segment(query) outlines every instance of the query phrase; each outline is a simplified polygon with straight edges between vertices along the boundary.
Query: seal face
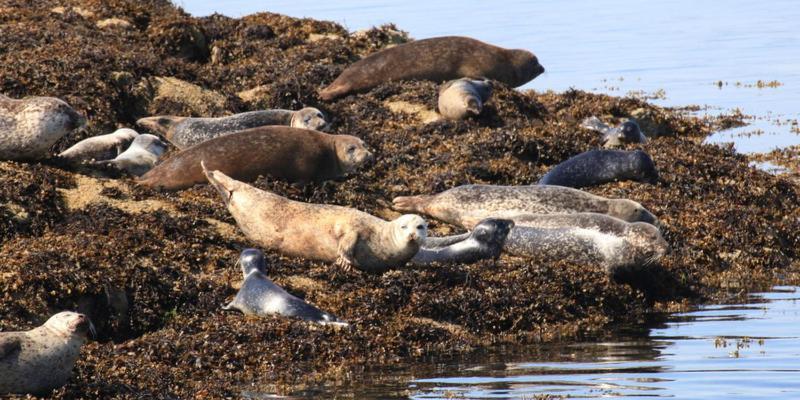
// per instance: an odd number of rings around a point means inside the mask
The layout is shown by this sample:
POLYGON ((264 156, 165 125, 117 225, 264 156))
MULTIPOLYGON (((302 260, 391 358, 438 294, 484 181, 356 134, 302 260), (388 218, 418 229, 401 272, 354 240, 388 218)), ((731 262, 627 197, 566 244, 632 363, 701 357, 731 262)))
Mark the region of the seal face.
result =
POLYGON ((337 178, 354 171, 372 159, 372 154, 361 139, 347 135, 333 135, 310 130, 279 126, 267 126, 233 133, 209 140, 179 152, 164 161, 143 176, 138 182, 143 185, 171 190, 183 189, 206 181, 199 163, 203 160, 209 168, 216 169, 236 179, 253 182, 260 175, 267 175, 292 182, 319 182, 337 178))
POLYGON ((416 254, 427 235, 427 222, 418 215, 404 215, 392 221, 386 221, 355 209, 339 206, 297 202, 256 188, 231 178, 219 171, 203 170, 209 182, 221 195, 228 209, 247 238, 265 248, 290 256, 335 263, 346 269, 353 267, 366 272, 383 272, 391 268, 403 266, 416 254))
POLYGON ((603 134, 603 144, 605 148, 610 148, 619 147, 629 143, 646 143, 647 141, 638 124, 633 120, 629 120, 624 122, 617 127, 613 128, 603 122, 598 118, 593 116, 586 119, 581 123, 581 127, 597 131, 603 134))
POLYGON ((323 113, 316 108, 308 107, 297 111, 277 109, 247 112, 224 117, 212 118, 199 118, 168 116, 158 116, 139 119, 136 124, 162 135, 179 149, 185 149, 211 139, 242 130, 271 125, 281 125, 313 130, 322 130, 327 127, 328 123, 323 113))
POLYGON ((438 102, 438 108, 441 115, 448 119, 455 120, 460 120, 465 118, 470 115, 477 115, 481 113, 484 104, 490 97, 492 93, 492 86, 490 81, 486 80, 477 80, 466 78, 462 78, 457 80, 453 80, 446 83, 440 88, 438 102))
POLYGON ((0 394, 31 394, 42 395, 65 384, 71 376, 74 364, 79 356, 81 347, 85 342, 89 331, 93 329, 89 320, 85 315, 72 312, 61 312, 53 316, 41 326, 28 331, 10 332, 0 332, 0 394))
POLYGON ((139 135, 136 131, 126 128, 121 128, 110 134, 96 136, 85 139, 77 143, 61 153, 58 156, 70 162, 75 164, 88 161, 96 161, 107 160, 115 158, 126 150, 133 140, 139 135))
POLYGON ((631 180, 655 184, 658 180, 658 173, 654 162, 648 154, 640 150, 633 151, 611 150, 591 150, 575 156, 557 165, 541 178, 539 185, 557 185, 578 188, 593 186, 609 182, 631 180))
POLYGON ((320 92, 320 99, 331 100, 352 93, 367 91, 387 81, 410 80, 427 80, 439 82, 466 77, 483 77, 501 82, 514 87, 520 86, 544 72, 536 57, 530 51, 504 49, 468 37, 448 36, 413 41, 395 46, 370 55, 348 67, 327 87, 320 92))
POLYGON ((410 262, 415 265, 428 265, 432 263, 451 263, 468 264, 484 259, 499 257, 504 245, 507 236, 514 225, 514 221, 499 219, 488 219, 478 222, 470 233, 439 238, 427 238, 423 246, 410 262))
POLYGON ((158 161, 160 157, 166 149, 166 144, 156 136, 148 134, 143 134, 137 136, 126 150, 112 160, 100 161, 93 163, 96 165, 110 165, 133 176, 140 176, 151 170, 158 161))
POLYGON ((53 144, 66 134, 85 125, 85 119, 62 100, 50 97, 29 97, 19 100, 0 95, 0 160, 35 160, 48 157, 48 151, 53 144))
POLYGON ((521 216, 532 214, 591 212, 606 214, 631 222, 639 221, 656 224, 656 218, 639 203, 625 199, 609 199, 576 189, 559 186, 544 185, 522 186, 463 185, 434 195, 404 196, 393 199, 393 208, 399 211, 421 213, 463 228, 472 228, 476 222, 486 218, 502 218, 516 221, 521 216))
POLYGON ((267 276, 266 267, 263 254, 259 249, 245 249, 241 254, 237 263, 241 266, 244 278, 243 283, 233 301, 223 307, 224 310, 236 310, 248 315, 279 315, 287 317, 293 317, 321 324, 329 324, 343 326, 348 326, 346 322, 341 321, 333 315, 325 312, 297 297, 290 294, 270 280, 267 276))

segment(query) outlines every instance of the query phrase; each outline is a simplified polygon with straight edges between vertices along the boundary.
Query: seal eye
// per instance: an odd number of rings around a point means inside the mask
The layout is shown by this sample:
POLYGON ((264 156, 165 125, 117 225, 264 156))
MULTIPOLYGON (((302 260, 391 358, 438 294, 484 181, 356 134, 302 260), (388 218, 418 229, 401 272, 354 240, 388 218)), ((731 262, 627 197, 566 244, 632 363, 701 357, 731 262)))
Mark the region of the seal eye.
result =
POLYGON ((354 145, 352 145, 348 147, 347 151, 348 153, 352 153, 356 150, 356 146, 354 145))
POLYGON ((419 225, 415 228, 419 230, 425 229, 424 228, 424 226, 423 225, 419 225))
POLYGON ((401 226, 401 229, 407 229, 407 227, 408 226, 405 225, 401 226))

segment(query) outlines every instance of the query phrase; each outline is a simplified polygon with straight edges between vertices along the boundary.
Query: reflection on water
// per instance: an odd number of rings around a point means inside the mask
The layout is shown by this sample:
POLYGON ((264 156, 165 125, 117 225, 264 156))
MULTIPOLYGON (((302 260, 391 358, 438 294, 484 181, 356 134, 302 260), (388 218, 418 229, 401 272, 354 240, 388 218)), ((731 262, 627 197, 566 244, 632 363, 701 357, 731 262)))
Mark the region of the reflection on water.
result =
POLYGON ((517 399, 546 394, 576 398, 622 397, 631 399, 661 397, 687 399, 744 398, 800 398, 800 307, 794 287, 778 287, 774 292, 754 294, 748 304, 733 304, 702 307, 695 311, 670 316, 664 324, 651 329, 647 336, 639 338, 622 338, 618 341, 595 343, 578 343, 541 350, 552 362, 513 362, 486 364, 479 363, 460 365, 428 378, 416 379, 410 384, 411 398, 424 399, 464 398, 517 399))
POLYGON ((800 137, 786 121, 800 119, 800 31, 798 27, 800 8, 795 0, 775 0, 767 2, 732 0, 724 2, 685 0, 667 0, 647 3, 619 0, 536 1, 514 0, 491 2, 476 0, 443 1, 411 0, 344 0, 333 2, 314 0, 278 0, 267 2, 244 0, 213 1, 209 0, 176 0, 177 4, 198 17, 216 12, 235 17, 262 11, 340 22, 352 31, 391 22, 418 39, 446 35, 466 35, 506 47, 530 49, 536 54, 548 71, 524 87, 533 89, 562 91, 571 87, 616 95, 625 95, 631 92, 652 93, 663 90, 666 98, 655 99, 655 103, 668 106, 709 105, 700 115, 738 108, 746 114, 760 117, 747 127, 720 133, 709 138, 709 143, 734 142, 740 152, 761 152, 800 143, 800 137), (781 82, 777 87, 757 87, 758 80, 781 82), (761 136, 741 136, 748 131, 763 131, 761 136))

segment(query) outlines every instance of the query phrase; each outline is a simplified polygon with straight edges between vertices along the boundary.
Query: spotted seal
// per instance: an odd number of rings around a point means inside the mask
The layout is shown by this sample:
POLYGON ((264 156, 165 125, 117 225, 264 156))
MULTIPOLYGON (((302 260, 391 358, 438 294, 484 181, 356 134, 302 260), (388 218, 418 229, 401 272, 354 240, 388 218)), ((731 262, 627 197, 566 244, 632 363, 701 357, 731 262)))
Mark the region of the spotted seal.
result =
POLYGON ((209 140, 179 152, 168 158, 139 179, 137 184, 169 190, 183 189, 206 181, 199 162, 204 161, 209 168, 218 170, 238 180, 253 181, 263 174, 291 182, 318 182, 334 179, 356 170, 374 158, 363 141, 357 137, 346 135, 332 135, 316 131, 280 126, 266 126, 237 132, 209 140))
POLYGON ((0 160, 10 160, 25 161, 47 158, 49 150, 59 139, 74 130, 84 126, 86 122, 85 118, 79 114, 65 102, 59 99, 50 97, 28 97, 21 99, 13 99, 0 94, 0 160))
POLYGON ((455 120, 460 120, 465 118, 470 115, 479 115, 483 109, 483 105, 490 97, 492 93, 492 85, 490 81, 486 80, 479 80, 467 78, 458 79, 450 81, 442 85, 439 91, 438 104, 438 108, 441 115, 448 119, 455 120))
POLYGON ((604 123, 598 118, 594 116, 586 119, 581 123, 581 127, 599 132, 603 135, 602 140, 605 148, 610 148, 619 147, 629 143, 646 143, 647 141, 638 124, 633 120, 628 120, 616 127, 612 127, 604 123))
POLYGON ((325 312, 297 297, 290 294, 270 280, 267 276, 266 265, 263 253, 259 250, 250 248, 243 250, 237 262, 242 268, 244 280, 237 294, 233 300, 222 308, 226 310, 236 310, 248 315, 278 315, 297 318, 325 325, 326 324, 345 326, 349 325, 333 315, 325 312))
POLYGON ((41 326, 27 331, 7 332, 0 332, 0 394, 25 394, 46 395, 52 390, 63 386, 71 376, 74 365, 80 354, 80 348, 86 341, 87 335, 93 328, 90 321, 85 315, 72 312, 61 312, 52 316, 41 326))
POLYGON ((478 221, 487 218, 504 218, 516 221, 518 217, 531 214, 592 212, 610 215, 629 222, 639 221, 656 224, 656 218, 639 203, 626 199, 609 199, 576 189, 559 186, 542 185, 520 186, 464 185, 433 195, 405 196, 396 197, 393 201, 393 208, 398 211, 424 214, 454 225, 469 229, 478 221))
POLYGON ((290 256, 335 263, 345 269, 355 268, 367 272, 380 273, 394 267, 402 267, 416 254, 427 235, 427 222, 419 215, 404 215, 392 221, 386 221, 355 209, 339 206, 298 202, 267 192, 233 179, 219 171, 208 171, 203 163, 203 171, 209 182, 220 193, 226 206, 247 238, 263 247, 290 256))
POLYGON ((137 136, 126 150, 111 160, 97 161, 89 164, 99 166, 111 166, 121 171, 124 171, 133 176, 142 176, 153 168, 165 150, 167 146, 161 139, 154 135, 146 134, 142 134, 137 136))
POLYGON ((71 163, 76 164, 88 161, 96 161, 107 160, 115 158, 121 154, 129 147, 131 142, 140 134, 134 130, 127 128, 121 128, 110 134, 94 136, 83 140, 77 143, 66 150, 57 155, 59 157, 71 163))
POLYGON ((572 157, 554 167, 539 180, 538 185, 557 185, 578 188, 593 186, 609 182, 631 180, 654 184, 658 181, 658 174, 655 164, 650 156, 642 150, 631 151, 617 150, 591 150, 572 157))
POLYGON ((511 50, 498 47, 468 37, 448 36, 413 41, 385 49, 361 59, 348 67, 328 86, 320 91, 319 95, 321 99, 328 101, 353 93, 367 91, 385 82, 405 80, 428 80, 436 82, 443 82, 464 77, 481 77, 502 82, 513 87, 521 86, 544 72, 535 55, 525 50, 511 50))
POLYGON ((506 238, 514 224, 512 220, 494 219, 485 219, 475 224, 472 231, 461 236, 456 236, 457 240, 441 238, 428 237, 419 251, 411 260, 412 265, 427 265, 433 263, 469 264, 483 259, 496 258, 500 255, 506 238))
POLYGON ((163 136, 179 149, 185 149, 208 140, 234 132, 264 126, 277 125, 314 130, 322 130, 329 125, 324 115, 319 109, 307 107, 296 111, 277 109, 246 112, 224 117, 212 118, 201 118, 166 116, 147 117, 137 120, 137 124, 163 136))

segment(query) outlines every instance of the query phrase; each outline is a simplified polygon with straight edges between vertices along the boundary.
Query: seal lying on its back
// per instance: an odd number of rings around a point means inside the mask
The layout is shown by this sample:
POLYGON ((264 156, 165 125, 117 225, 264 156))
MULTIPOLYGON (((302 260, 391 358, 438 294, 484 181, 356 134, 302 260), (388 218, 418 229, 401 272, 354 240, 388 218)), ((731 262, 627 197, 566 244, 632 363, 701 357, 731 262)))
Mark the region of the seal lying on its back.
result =
POLYGON ((386 221, 355 209, 340 206, 297 202, 256 188, 231 178, 219 171, 208 171, 203 165, 203 171, 211 185, 220 193, 228 209, 247 238, 263 247, 291 256, 336 263, 346 269, 354 267, 367 272, 383 272, 394 267, 402 267, 416 254, 427 235, 427 223, 422 217, 415 215, 404 215, 392 221, 386 221))
POLYGON ((313 130, 323 130, 327 125, 327 121, 321 111, 315 108, 308 107, 297 111, 277 109, 247 112, 224 117, 212 118, 201 118, 166 116, 158 116, 139 119, 136 124, 162 135, 179 149, 185 149, 208 140, 234 132, 263 126, 280 125, 313 130))
POLYGON ((498 47, 467 37, 449 36, 418 40, 388 48, 368 56, 356 62, 343 71, 331 84, 320 92, 320 99, 331 100, 351 93, 367 91, 387 81, 412 80, 428 80, 436 82, 442 82, 463 77, 483 77, 502 82, 513 87, 521 86, 545 71, 531 52, 524 50, 511 50, 498 47))
POLYGON ((53 144, 66 134, 85 125, 85 119, 62 100, 50 97, 28 97, 18 100, 0 94, 0 160, 35 160, 48 157, 48 151, 53 144))
POLYGON ((310 130, 279 126, 266 126, 233 133, 204 142, 175 154, 141 177, 139 184, 171 190, 183 189, 206 181, 199 163, 203 160, 209 168, 219 170, 233 178, 245 181, 253 181, 260 175, 267 175, 292 182, 319 182, 337 178, 355 170, 372 159, 372 155, 367 149, 363 141, 356 137, 347 135, 333 135, 310 130))
POLYGON ((593 186, 609 182, 631 180, 649 183, 657 183, 658 175, 655 164, 648 154, 640 150, 633 151, 611 150, 591 150, 572 157, 554 167, 542 177, 538 184, 543 185, 557 185, 578 188, 593 186))
POLYGON ((136 131, 126 128, 121 128, 110 134, 96 136, 85 139, 72 146, 57 156, 75 164, 88 161, 97 161, 113 159, 122 153, 127 149, 133 140, 139 135, 136 131))
POLYGON ((86 316, 72 312, 62 312, 54 315, 41 326, 28 331, 8 332, 0 332, 0 394, 30 394, 43 395, 66 384, 72 373, 73 366, 80 354, 80 349, 87 339, 87 333, 94 328, 86 316))
POLYGON ((613 216, 629 222, 639 221, 656 224, 656 218, 639 203, 625 199, 610 199, 594 195, 580 190, 559 186, 504 186, 482 185, 463 185, 435 195, 403 196, 393 199, 394 210, 409 212, 415 212, 431 216, 445 222, 469 229, 478 221, 487 218, 504 218, 516 221, 519 216, 533 214, 594 212, 613 216))
POLYGON ((247 315, 279 315, 289 317, 294 317, 322 324, 329 324, 347 326, 347 323, 328 313, 322 311, 301 299, 290 294, 270 280, 266 274, 266 266, 263 254, 259 249, 245 249, 241 254, 237 263, 241 265, 244 281, 233 301, 223 307, 224 310, 237 310, 247 315))
POLYGON ((581 127, 597 131, 603 134, 603 142, 605 148, 619 147, 627 143, 646 143, 646 138, 639 126, 635 121, 631 120, 624 122, 617 127, 613 128, 603 122, 598 118, 593 116, 584 120, 581 124, 581 127))
POLYGON ((124 171, 133 176, 140 176, 151 170, 166 149, 166 144, 155 135, 143 134, 136 137, 132 142, 130 147, 113 159, 109 160, 93 162, 93 165, 99 165, 112 166, 121 171, 124 171))
POLYGON ((438 104, 438 108, 441 115, 448 119, 455 120, 460 120, 466 118, 469 114, 478 115, 482 112, 483 105, 490 97, 492 93, 492 86, 490 81, 486 80, 477 80, 466 78, 462 78, 445 83, 439 90, 438 104))
POLYGON ((410 262, 415 265, 427 265, 433 263, 452 263, 469 264, 483 259, 496 258, 500 255, 506 238, 514 224, 514 221, 499 219, 487 219, 477 223, 472 231, 461 236, 456 240, 447 240, 447 238, 427 238, 423 246, 410 262))

